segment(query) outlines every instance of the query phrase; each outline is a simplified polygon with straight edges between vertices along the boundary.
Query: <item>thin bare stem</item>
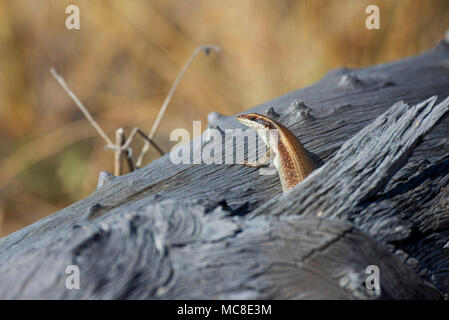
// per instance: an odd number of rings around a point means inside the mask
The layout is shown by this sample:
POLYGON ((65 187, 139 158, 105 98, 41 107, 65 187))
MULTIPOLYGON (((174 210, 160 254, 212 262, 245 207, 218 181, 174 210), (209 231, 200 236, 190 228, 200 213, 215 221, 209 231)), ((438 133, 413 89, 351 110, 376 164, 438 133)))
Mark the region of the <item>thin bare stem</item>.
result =
POLYGON ((124 151, 125 153, 125 154, 129 169, 130 172, 132 172, 136 169, 135 168, 132 157, 132 150, 133 149, 129 148, 124 151))
POLYGON ((134 138, 136 134, 138 129, 135 126, 132 131, 130 135, 126 141, 121 147, 125 154, 129 169, 130 172, 133 172, 135 170, 135 166, 132 157, 132 150, 129 146, 134 138))
POLYGON ((114 175, 117 176, 121 175, 123 172, 123 150, 121 147, 124 143, 125 139, 124 130, 120 128, 116 130, 116 146, 114 150, 114 156, 115 154, 114 161, 114 175))
MULTIPOLYGON (((211 50, 215 50, 216 52, 220 52, 221 48, 217 46, 213 45, 203 45, 198 47, 197 47, 191 56, 182 69, 172 86, 162 105, 157 117, 149 133, 148 138, 152 141, 155 135, 160 123, 169 103, 173 97, 174 93, 178 86, 185 73, 193 61, 196 56, 202 51, 208 56, 211 50)), ((142 164, 145 155, 148 151, 149 147, 151 143, 147 140, 143 147, 136 163, 136 167, 140 168, 142 164)))
POLYGON ((161 156, 164 155, 164 151, 151 139, 141 130, 139 129, 137 129, 137 133, 138 133, 144 138, 146 142, 150 144, 158 151, 161 156))
POLYGON ((138 130, 140 130, 136 127, 134 127, 130 135, 124 144, 123 143, 122 149, 128 149, 129 146, 137 133, 138 130))
POLYGON ((50 68, 50 72, 60 85, 66 92, 91 124, 97 131, 100 135, 106 141, 107 145, 114 145, 97 122, 95 121, 89 112, 84 106, 78 98, 70 89, 63 78, 58 74, 56 72, 54 68, 50 68))
POLYGON ((124 150, 129 148, 129 146, 137 133, 142 136, 145 140, 147 142, 152 145, 158 151, 161 156, 164 155, 164 151, 151 139, 146 135, 143 131, 136 127, 134 127, 130 135, 123 146, 122 147, 123 151, 124 150))

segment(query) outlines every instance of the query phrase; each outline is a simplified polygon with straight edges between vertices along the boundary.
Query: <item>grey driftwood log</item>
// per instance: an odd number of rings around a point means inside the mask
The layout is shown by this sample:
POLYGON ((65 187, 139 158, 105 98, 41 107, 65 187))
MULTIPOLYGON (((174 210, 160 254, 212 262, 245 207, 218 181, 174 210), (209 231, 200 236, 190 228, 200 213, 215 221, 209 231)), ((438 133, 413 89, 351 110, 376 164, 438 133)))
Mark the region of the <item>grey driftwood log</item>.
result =
MULTIPOLYGON (((87 198, 0 240, 0 298, 103 299, 348 299, 442 299, 449 293, 449 116, 449 44, 443 41, 433 49, 419 56, 391 63, 355 70, 343 68, 332 71, 312 86, 295 91, 247 111, 268 113, 295 133, 321 166, 304 181, 284 195, 277 175, 259 175, 258 169, 230 164, 207 164, 174 165, 167 154, 134 173, 114 178, 104 174, 98 188, 87 198), (80 290, 66 289, 66 267, 74 264, 80 268, 80 290), (366 288, 367 266, 376 265, 380 272, 380 291, 366 288)), ((241 127, 234 117, 210 113, 208 126, 222 129, 241 127)))

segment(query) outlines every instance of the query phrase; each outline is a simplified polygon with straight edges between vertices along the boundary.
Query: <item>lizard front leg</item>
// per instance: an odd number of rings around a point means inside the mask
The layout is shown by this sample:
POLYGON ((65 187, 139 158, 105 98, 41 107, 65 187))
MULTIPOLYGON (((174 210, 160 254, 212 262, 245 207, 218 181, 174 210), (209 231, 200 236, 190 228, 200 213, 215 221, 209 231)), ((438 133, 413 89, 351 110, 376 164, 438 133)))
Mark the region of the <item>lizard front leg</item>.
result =
POLYGON ((270 135, 269 135, 268 131, 259 132, 261 131, 257 132, 260 134, 267 147, 267 150, 264 156, 263 156, 255 162, 243 161, 242 163, 238 163, 240 164, 252 167, 261 167, 268 166, 270 163, 271 157, 273 153, 273 151, 271 147, 270 135))
POLYGON ((264 156, 263 156, 255 162, 244 161, 241 163, 237 163, 239 164, 252 167, 261 167, 268 166, 270 163, 271 152, 271 148, 269 147, 268 146, 267 151, 264 156))

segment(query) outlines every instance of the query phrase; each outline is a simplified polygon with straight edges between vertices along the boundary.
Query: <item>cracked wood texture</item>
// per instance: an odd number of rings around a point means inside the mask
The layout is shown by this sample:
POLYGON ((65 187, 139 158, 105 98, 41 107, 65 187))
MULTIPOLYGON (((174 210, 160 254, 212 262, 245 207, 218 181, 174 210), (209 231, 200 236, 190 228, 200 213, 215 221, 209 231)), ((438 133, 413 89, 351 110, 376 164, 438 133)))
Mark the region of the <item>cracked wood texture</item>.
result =
MULTIPOLYGON (((257 169, 227 163, 235 157, 222 158, 224 164, 173 164, 168 154, 135 172, 114 178, 104 174, 98 188, 88 197, 0 240, 0 299, 46 298, 61 299, 439 299, 447 297, 449 290, 449 121, 448 115, 449 75, 449 44, 443 41, 433 49, 418 56, 391 63, 354 70, 343 68, 329 72, 321 81, 246 111, 268 114, 292 130, 300 139, 320 167, 298 186, 283 195, 278 175, 260 175, 257 169), (80 272, 80 290, 68 290, 65 285, 67 265, 78 265, 80 272), (366 288, 366 267, 378 265, 380 273, 380 291, 366 288)), ((210 113, 209 127, 221 129, 243 128, 233 117, 210 113)), ((235 143, 233 137, 203 143, 199 138, 191 143, 192 150, 235 143)), ((192 152, 193 163, 200 161, 196 152, 192 152)), ((241 156, 242 150, 236 148, 237 157, 241 156)))

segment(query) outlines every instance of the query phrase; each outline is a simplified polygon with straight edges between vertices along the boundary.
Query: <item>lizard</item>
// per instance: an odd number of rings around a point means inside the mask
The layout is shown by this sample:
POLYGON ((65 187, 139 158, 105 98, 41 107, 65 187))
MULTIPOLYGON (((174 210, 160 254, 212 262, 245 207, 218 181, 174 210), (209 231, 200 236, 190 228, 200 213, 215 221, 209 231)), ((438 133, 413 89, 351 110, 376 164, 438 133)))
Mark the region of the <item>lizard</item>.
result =
POLYGON ((254 167, 258 167, 265 166, 269 164, 270 157, 273 157, 273 162, 279 174, 282 187, 284 193, 295 186, 307 177, 317 166, 297 137, 287 128, 269 117, 255 113, 251 113, 237 116, 237 120, 244 125, 255 130, 260 136, 267 146, 267 152, 259 161, 252 163, 245 161, 241 164, 254 167))

